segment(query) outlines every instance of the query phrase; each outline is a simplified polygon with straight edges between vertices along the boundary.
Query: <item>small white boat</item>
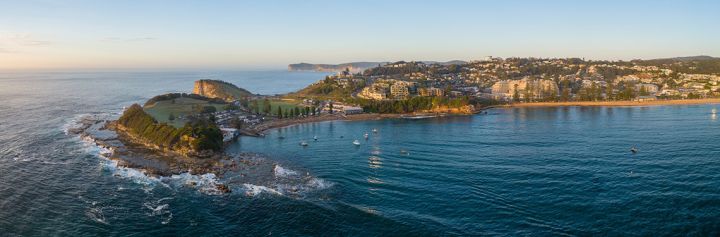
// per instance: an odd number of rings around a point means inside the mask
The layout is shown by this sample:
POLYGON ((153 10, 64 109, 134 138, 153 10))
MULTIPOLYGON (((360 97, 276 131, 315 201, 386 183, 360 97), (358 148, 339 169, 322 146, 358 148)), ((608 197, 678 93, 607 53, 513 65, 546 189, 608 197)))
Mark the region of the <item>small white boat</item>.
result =
POLYGON ((319 139, 317 138, 319 137, 315 136, 312 138, 316 141, 319 139))
POLYGON ((361 143, 357 140, 355 140, 354 139, 353 144, 357 146, 361 145, 361 143))
POLYGON ((301 141, 300 144, 302 146, 308 146, 308 143, 304 141, 301 141))
POLYGON ((372 131, 373 133, 377 133, 379 131, 377 129, 373 129, 372 131))
POLYGON ((369 138, 369 134, 367 133, 366 134, 365 132, 364 137, 366 140, 369 138))

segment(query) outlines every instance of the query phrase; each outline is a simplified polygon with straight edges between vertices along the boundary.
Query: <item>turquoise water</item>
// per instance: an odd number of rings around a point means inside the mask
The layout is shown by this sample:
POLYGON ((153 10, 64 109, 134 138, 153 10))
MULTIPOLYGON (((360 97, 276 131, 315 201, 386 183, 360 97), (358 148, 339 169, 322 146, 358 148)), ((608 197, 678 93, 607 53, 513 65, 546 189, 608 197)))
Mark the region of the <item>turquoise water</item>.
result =
POLYGON ((720 209, 720 146, 718 140, 720 125, 715 114, 717 105, 629 107, 493 109, 482 115, 415 120, 339 121, 306 124, 271 130, 266 138, 242 137, 228 152, 258 152, 279 165, 288 176, 268 175, 272 182, 255 183, 256 195, 247 195, 245 184, 229 183, 235 192, 229 195, 213 195, 185 186, 175 178, 154 179, 130 170, 118 169, 99 157, 97 149, 64 132, 64 127, 79 115, 91 113, 117 113, 125 105, 143 101, 159 93, 191 90, 193 80, 209 77, 225 80, 260 93, 281 93, 294 90, 321 78, 323 73, 260 72, 86 73, 0 74, 0 220, 3 235, 76 236, 115 235, 279 235, 511 235, 719 235, 720 209), (323 184, 299 193, 283 190, 283 179, 308 174, 323 184), (635 144, 640 149, 639 153, 632 155, 628 149, 635 144), (309 141, 307 148, 297 145, 302 140, 309 141), (356 139, 362 143, 358 147, 351 143, 356 139))

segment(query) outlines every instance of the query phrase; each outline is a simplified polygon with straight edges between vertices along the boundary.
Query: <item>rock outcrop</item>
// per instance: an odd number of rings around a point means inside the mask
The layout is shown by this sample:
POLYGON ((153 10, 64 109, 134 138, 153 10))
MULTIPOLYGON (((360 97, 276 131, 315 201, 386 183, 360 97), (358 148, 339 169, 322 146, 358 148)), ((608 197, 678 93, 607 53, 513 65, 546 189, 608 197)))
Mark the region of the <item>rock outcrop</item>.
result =
POLYGON ((252 93, 242 88, 240 88, 230 83, 218 80, 209 80, 205 79, 201 80, 195 81, 194 85, 193 94, 198 94, 210 98, 218 98, 222 99, 226 101, 231 101, 238 100, 244 97, 252 96, 252 93))

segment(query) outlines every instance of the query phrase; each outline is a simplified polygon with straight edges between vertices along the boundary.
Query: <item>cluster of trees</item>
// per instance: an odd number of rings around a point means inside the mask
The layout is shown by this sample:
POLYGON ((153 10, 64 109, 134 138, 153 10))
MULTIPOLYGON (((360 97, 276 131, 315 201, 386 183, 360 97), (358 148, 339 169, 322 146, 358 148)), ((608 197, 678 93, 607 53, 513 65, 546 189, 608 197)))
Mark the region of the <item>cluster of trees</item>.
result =
POLYGON ((403 100, 382 100, 382 101, 362 99, 354 99, 346 100, 346 102, 357 104, 363 108, 364 112, 373 113, 407 113, 416 112, 424 110, 428 110, 439 107, 458 108, 476 102, 471 100, 467 97, 455 98, 442 97, 438 96, 439 97, 414 97, 403 100))
POLYGON ((195 119, 187 123, 181 128, 176 128, 165 123, 159 123, 151 116, 145 112, 139 104, 132 104, 123 114, 118 120, 119 124, 127 128, 132 134, 160 147, 175 149, 187 148, 195 151, 210 150, 217 151, 222 149, 223 144, 221 132, 213 122, 203 119, 195 119), (186 137, 190 139, 182 139, 186 137))
POLYGON ((292 118, 303 117, 314 116, 319 113, 317 113, 317 108, 315 107, 304 107, 302 108, 298 107, 282 109, 279 105, 276 111, 276 117, 279 118, 292 118))
POLYGON ((318 114, 317 111, 317 107, 313 106, 309 107, 307 106, 303 107, 285 108, 283 110, 283 106, 278 105, 274 111, 271 101, 268 99, 264 99, 262 105, 256 100, 253 100, 250 104, 250 111, 258 115, 264 115, 269 116, 273 115, 279 118, 293 118, 303 116, 305 117, 318 114))
POLYGON ((309 96, 317 98, 342 98, 349 97, 355 92, 361 89, 366 86, 365 81, 361 80, 356 81, 352 79, 353 78, 348 79, 348 84, 344 87, 340 85, 335 77, 330 76, 326 76, 325 79, 317 83, 311 85, 301 90, 294 94, 294 95, 302 97, 307 97, 309 96))
POLYGON ((381 66, 376 67, 365 70, 363 73, 366 76, 373 76, 390 75, 405 74, 410 73, 421 72, 424 68, 425 64, 415 62, 407 63, 403 61, 401 61, 388 65, 399 64, 405 64, 404 66, 400 67, 381 66))

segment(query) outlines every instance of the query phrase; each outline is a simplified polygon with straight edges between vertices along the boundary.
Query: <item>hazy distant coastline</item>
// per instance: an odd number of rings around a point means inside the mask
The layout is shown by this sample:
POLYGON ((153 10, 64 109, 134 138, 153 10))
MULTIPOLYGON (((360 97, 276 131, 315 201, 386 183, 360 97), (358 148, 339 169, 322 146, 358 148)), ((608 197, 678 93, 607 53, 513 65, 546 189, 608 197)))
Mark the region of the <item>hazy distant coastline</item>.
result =
MULTIPOLYGON (((351 63, 331 64, 318 64, 306 63, 288 64, 288 71, 305 71, 328 72, 338 72, 343 71, 347 69, 352 73, 358 73, 371 68, 378 67, 391 63, 389 62, 349 62, 351 63)), ((429 61, 422 61, 423 63, 428 64, 450 65, 455 64, 464 64, 468 62, 460 60, 452 60, 447 62, 429 61)))

